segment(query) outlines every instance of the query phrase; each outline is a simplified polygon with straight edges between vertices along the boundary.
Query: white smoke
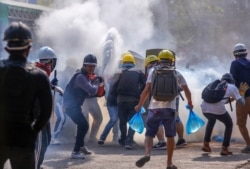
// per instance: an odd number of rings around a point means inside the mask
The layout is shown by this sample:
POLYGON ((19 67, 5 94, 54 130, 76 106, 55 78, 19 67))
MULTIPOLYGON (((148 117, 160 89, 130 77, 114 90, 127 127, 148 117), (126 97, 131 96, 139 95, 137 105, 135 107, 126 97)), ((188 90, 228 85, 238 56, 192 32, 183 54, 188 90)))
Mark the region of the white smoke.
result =
MULTIPOLYGON (((124 1, 110 0, 101 1, 103 0, 71 1, 57 0, 53 5, 54 10, 47 13, 41 16, 37 23, 39 27, 38 32, 39 38, 42 44, 50 46, 57 52, 58 60, 57 69, 63 70, 65 66, 67 58, 72 58, 78 61, 77 68, 81 67, 84 56, 89 53, 97 54, 98 60, 98 65, 102 66, 105 62, 102 57, 105 40, 109 32, 113 33, 117 39, 115 41, 115 57, 110 60, 106 72, 110 73, 117 71, 117 65, 123 52, 130 50, 136 51, 144 56, 146 49, 155 48, 168 48, 177 52, 177 66, 185 77, 191 90, 193 98, 194 110, 201 115, 205 121, 200 109, 201 97, 201 91, 205 85, 216 78, 220 78, 222 74, 226 73, 229 69, 229 65, 219 67, 215 66, 222 61, 215 56, 199 55, 196 53, 192 53, 193 49, 188 50, 180 49, 176 49, 176 42, 174 37, 170 32, 168 28, 168 5, 161 0, 146 0, 142 1, 128 0, 124 1), (193 69, 195 71, 188 71, 184 68, 193 69), (191 67, 187 66, 189 63, 191 67)), ((186 121, 185 112, 188 111, 184 108, 187 101, 181 101, 180 108, 180 115, 185 126, 186 121)), ((191 135, 197 140, 201 140, 205 131, 199 131, 198 134, 191 135)))

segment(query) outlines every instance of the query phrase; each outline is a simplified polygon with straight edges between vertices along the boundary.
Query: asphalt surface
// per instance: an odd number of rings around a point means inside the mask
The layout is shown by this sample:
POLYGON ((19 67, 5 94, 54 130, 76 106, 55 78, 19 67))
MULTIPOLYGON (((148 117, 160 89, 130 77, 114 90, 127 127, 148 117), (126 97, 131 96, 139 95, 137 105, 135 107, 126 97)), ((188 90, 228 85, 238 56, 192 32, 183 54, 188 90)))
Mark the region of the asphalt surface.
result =
MULTIPOLYGON (((85 159, 71 159, 70 156, 73 147, 73 143, 62 144, 58 146, 50 145, 47 151, 46 156, 44 162, 44 169, 89 169, 136 169, 135 163, 138 159, 144 155, 144 148, 142 143, 138 143, 138 144, 134 150, 126 150, 121 146, 116 143, 110 142, 106 142, 104 146, 100 146, 95 143, 90 143, 88 147, 92 151, 91 155, 85 156, 85 159)), ((181 148, 176 148, 174 154, 173 163, 180 169, 210 169, 214 168, 223 169, 250 169, 250 154, 243 154, 239 151, 244 147, 244 143, 232 143, 229 149, 233 151, 233 156, 221 156, 220 153, 221 143, 217 142, 211 142, 212 153, 208 154, 204 153, 200 150, 202 145, 201 142, 192 143, 188 143, 187 147, 181 148)), ((166 168, 166 150, 153 150, 152 153, 151 160, 141 168, 148 169, 162 169, 166 168)), ((6 169, 10 168, 8 162, 5 167, 6 169)))

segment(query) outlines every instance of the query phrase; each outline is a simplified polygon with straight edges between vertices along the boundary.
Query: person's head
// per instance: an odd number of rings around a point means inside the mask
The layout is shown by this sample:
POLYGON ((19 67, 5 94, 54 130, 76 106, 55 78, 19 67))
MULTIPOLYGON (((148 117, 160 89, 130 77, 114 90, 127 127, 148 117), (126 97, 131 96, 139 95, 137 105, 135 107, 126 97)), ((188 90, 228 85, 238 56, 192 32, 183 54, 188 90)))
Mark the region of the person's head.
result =
POLYGON ((223 76, 222 74, 221 81, 224 80, 228 83, 233 84, 235 84, 235 81, 232 75, 233 74, 227 73, 226 72, 223 76))
POLYGON ((5 50, 12 55, 20 55, 26 58, 28 56, 31 45, 32 38, 30 28, 25 24, 21 22, 12 22, 7 28, 4 33, 4 36, 3 41, 6 41, 7 43, 5 50))
POLYGON ((96 56, 92 54, 89 54, 85 56, 83 62, 83 68, 86 72, 86 73, 90 74, 94 73, 97 63, 97 60, 96 56))
POLYGON ((173 51, 164 49, 165 50, 160 51, 158 55, 158 58, 161 65, 172 66, 176 65, 175 64, 175 53, 173 51))
POLYGON ((246 57, 248 53, 247 52, 246 46, 245 45, 241 43, 237 43, 234 47, 233 52, 233 54, 235 57, 236 58, 246 57))
POLYGON ((57 57, 53 49, 47 46, 43 46, 45 47, 41 47, 39 50, 38 56, 39 62, 47 66, 51 73, 53 71, 56 65, 57 59, 57 57))
POLYGON ((122 55, 122 63, 121 67, 127 69, 135 67, 136 62, 134 57, 131 53, 127 52, 123 54, 122 55))
POLYGON ((145 66, 146 68, 150 68, 158 64, 159 60, 159 58, 155 55, 150 55, 146 57, 145 62, 145 66))

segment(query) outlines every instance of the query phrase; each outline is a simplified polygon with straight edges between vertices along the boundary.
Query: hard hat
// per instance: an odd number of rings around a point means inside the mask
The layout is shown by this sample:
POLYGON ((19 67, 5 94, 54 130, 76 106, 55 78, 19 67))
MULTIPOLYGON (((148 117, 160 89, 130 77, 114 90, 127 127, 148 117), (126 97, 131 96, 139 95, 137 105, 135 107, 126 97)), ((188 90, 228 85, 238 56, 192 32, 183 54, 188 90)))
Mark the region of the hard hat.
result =
POLYGON ((131 53, 127 52, 128 53, 124 53, 122 56, 122 64, 127 63, 129 63, 136 64, 135 59, 133 55, 131 53))
POLYGON ((83 65, 97 65, 97 61, 96 56, 92 54, 89 54, 85 56, 83 61, 83 65))
POLYGON ((32 40, 31 32, 29 27, 25 24, 21 22, 12 22, 7 28, 4 33, 4 37, 3 40, 8 42, 6 48, 9 50, 21 50, 25 49, 30 46, 30 43, 32 40))
POLYGON ((237 43, 234 47, 233 53, 235 56, 243 54, 247 54, 247 50, 245 45, 241 43, 237 43))
POLYGON ((150 63, 154 62, 159 61, 159 58, 155 55, 150 55, 146 57, 145 62, 145 67, 147 67, 150 63))
POLYGON ((57 57, 53 49, 47 46, 43 46, 45 47, 42 47, 39 49, 38 58, 40 62, 45 64, 50 63, 52 64, 51 71, 51 73, 54 69, 56 65, 57 59, 57 57))
POLYGON ((43 46, 45 47, 40 48, 39 52, 38 57, 39 60, 44 59, 57 59, 57 57, 53 49, 47 46, 43 46))
POLYGON ((171 62, 175 62, 175 55, 172 51, 164 49, 164 50, 161 51, 158 55, 158 59, 161 60, 170 60, 171 62))
POLYGON ((233 74, 227 73, 226 73, 222 76, 221 80, 224 80, 229 83, 234 84, 235 84, 235 81, 232 75, 233 74))

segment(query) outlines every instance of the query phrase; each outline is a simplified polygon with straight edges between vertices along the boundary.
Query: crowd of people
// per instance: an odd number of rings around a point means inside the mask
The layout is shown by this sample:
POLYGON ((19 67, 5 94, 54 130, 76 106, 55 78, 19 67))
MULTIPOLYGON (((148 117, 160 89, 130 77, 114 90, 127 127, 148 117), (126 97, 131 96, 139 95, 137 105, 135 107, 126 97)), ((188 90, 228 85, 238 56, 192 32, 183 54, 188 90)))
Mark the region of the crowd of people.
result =
MULTIPOLYGON (((187 146, 187 142, 184 138, 184 127, 180 118, 179 109, 179 101, 183 90, 189 109, 193 109, 191 89, 181 72, 175 69, 176 55, 172 50, 164 49, 154 55, 148 55, 145 60, 145 71, 136 69, 136 58, 129 52, 123 53, 121 57, 120 73, 116 73, 108 79, 99 75, 95 72, 99 61, 94 54, 88 54, 84 56, 81 69, 71 67, 71 78, 66 80, 62 78, 64 84, 60 87, 56 70, 57 56, 55 51, 49 46, 42 46, 38 53, 38 62, 31 63, 27 61, 31 47, 32 38, 30 28, 22 22, 12 22, 4 33, 4 39, 7 43, 5 49, 9 54, 8 60, 0 60, 0 168, 4 167, 5 162, 9 159, 13 169, 40 169, 46 154, 47 147, 51 144, 58 145, 62 144, 58 138, 68 116, 76 126, 75 143, 71 155, 72 159, 83 159, 92 153, 86 146, 86 142, 94 142, 98 145, 104 146, 108 135, 113 127, 113 140, 128 150, 133 150, 136 143, 134 137, 135 131, 128 124, 129 120, 144 106, 147 112, 143 116, 146 131, 144 143, 145 155, 136 161, 135 165, 140 168, 150 161, 152 149, 166 149, 166 169, 177 169, 173 162, 173 156, 175 147, 187 146), (173 71, 176 84, 172 99, 162 100, 154 95, 156 72, 162 68, 173 71), (110 119, 103 129, 100 128, 103 118, 100 106, 96 98, 105 96, 106 104, 110 119), (88 116, 90 112, 93 118, 93 122, 90 131, 88 116), (158 142, 154 145, 153 140, 156 135, 158 142), (51 120, 54 124, 53 133, 51 129, 51 120), (175 144, 175 137, 177 133, 178 138, 175 144), (88 131, 89 135, 88 141, 86 137, 88 131), (97 136, 100 129, 101 134, 97 136)), ((225 126, 225 130, 220 154, 225 156, 234 154, 229 149, 233 126, 233 120, 224 105, 236 99, 236 114, 239 130, 246 144, 241 153, 250 153, 250 139, 247 127, 247 119, 250 114, 250 62, 247 58, 247 47, 240 43, 234 46, 233 54, 235 59, 231 64, 230 70, 221 77, 220 81, 226 83, 225 97, 231 99, 223 99, 216 103, 210 103, 203 100, 201 106, 202 112, 207 121, 203 145, 200 150, 209 153, 213 152, 210 146, 211 136, 216 120, 221 121, 225 126)), ((165 91, 165 86, 160 86, 161 91, 165 91)))

